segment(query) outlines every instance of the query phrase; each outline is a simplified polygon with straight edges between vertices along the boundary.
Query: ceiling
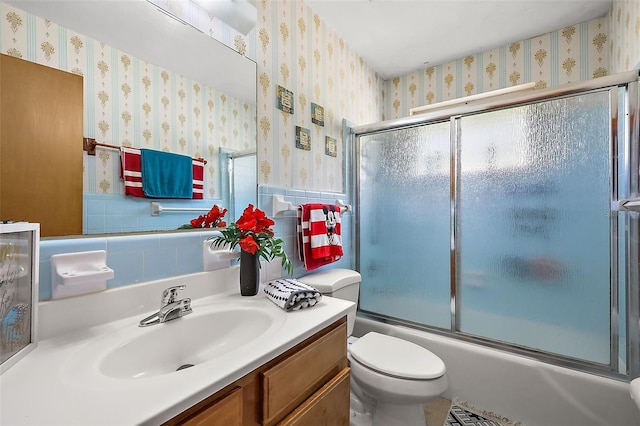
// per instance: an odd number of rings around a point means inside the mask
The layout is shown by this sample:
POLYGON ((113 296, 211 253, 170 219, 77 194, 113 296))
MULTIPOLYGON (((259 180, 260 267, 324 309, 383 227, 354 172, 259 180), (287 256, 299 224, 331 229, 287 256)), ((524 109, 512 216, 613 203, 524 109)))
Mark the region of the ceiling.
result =
POLYGON ((612 0, 305 0, 311 9, 344 40, 346 44, 385 80, 477 53, 504 46, 512 42, 526 39, 606 15, 612 0))

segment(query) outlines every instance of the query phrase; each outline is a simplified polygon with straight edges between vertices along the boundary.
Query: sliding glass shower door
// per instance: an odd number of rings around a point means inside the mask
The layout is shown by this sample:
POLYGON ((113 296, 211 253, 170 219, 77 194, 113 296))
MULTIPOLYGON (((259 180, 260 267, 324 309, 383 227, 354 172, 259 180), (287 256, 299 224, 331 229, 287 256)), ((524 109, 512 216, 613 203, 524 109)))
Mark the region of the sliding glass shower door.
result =
POLYGON ((449 188, 450 136, 449 121, 362 137, 361 141, 360 176, 360 226, 362 231, 360 238, 360 271, 366 284, 360 289, 360 308, 408 321, 448 328, 450 323, 449 292, 450 275, 449 264, 450 205, 449 188))
POLYGON ((457 153, 459 168, 457 194, 457 293, 458 331, 543 351, 609 365, 610 343, 611 271, 611 177, 612 171, 609 90, 592 93, 462 117, 457 124, 457 153))
MULTIPOLYGON (((434 113, 432 119, 415 119, 355 131, 359 219, 357 266, 362 275, 359 313, 394 323, 424 328, 521 353, 616 374, 625 372, 627 361, 638 365, 637 340, 625 334, 638 318, 637 303, 628 303, 628 294, 638 294, 638 259, 627 260, 630 253, 637 253, 637 227, 638 213, 617 211, 617 199, 636 195, 638 170, 629 172, 630 153, 637 153, 637 130, 632 130, 638 100, 628 95, 627 86, 610 85, 566 93, 524 97, 522 101, 434 113), (626 356, 627 344, 632 347, 629 361, 626 356)), ((632 81, 632 93, 637 94, 637 83, 632 81)))

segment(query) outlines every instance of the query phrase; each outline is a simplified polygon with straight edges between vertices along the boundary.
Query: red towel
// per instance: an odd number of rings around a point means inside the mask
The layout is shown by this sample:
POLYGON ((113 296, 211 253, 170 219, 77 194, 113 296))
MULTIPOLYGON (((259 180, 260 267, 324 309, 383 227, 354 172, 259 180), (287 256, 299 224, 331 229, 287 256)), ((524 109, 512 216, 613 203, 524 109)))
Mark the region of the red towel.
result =
POLYGON ((298 243, 299 255, 307 271, 315 269, 338 260, 343 254, 340 232, 340 222, 339 218, 340 210, 339 206, 316 204, 304 204, 299 208, 298 223, 298 243))
POLYGON ((142 187, 141 160, 140 150, 135 148, 121 147, 121 177, 124 181, 125 191, 125 195, 128 195, 138 197, 145 197, 142 187))
POLYGON ((205 160, 200 158, 196 159, 193 159, 193 194, 192 199, 204 199, 204 168, 205 160))
MULTIPOLYGON (((142 186, 141 159, 141 154, 140 149, 127 147, 121 147, 121 177, 124 181, 125 189, 125 195, 140 197, 145 197, 142 186)), ((193 168, 193 194, 192 199, 204 199, 204 169, 205 159, 198 158, 192 160, 193 168)))
POLYGON ((310 219, 309 226, 310 234, 311 254, 314 259, 322 259, 330 257, 343 256, 341 237, 340 207, 335 205, 323 204, 310 204, 310 219))

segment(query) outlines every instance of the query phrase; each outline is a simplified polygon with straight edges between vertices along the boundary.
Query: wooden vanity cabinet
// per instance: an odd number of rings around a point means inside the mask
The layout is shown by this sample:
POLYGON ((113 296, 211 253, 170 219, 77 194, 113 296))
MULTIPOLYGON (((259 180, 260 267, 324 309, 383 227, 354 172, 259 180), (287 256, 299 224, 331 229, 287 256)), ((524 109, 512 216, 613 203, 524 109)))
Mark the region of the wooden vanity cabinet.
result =
POLYGON ((244 425, 281 426, 349 426, 349 383, 350 373, 346 356, 346 317, 332 324, 281 355, 214 394, 165 423, 165 426, 182 425, 194 426, 198 425, 217 426, 244 425))

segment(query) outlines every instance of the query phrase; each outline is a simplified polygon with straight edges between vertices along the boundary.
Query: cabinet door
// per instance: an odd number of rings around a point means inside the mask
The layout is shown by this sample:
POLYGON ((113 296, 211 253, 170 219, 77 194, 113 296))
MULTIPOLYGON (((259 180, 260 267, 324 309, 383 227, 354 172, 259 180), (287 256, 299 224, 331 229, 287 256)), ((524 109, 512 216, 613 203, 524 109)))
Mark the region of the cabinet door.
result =
POLYGON ((278 422, 324 385, 330 379, 342 370, 346 355, 346 323, 343 324, 289 357, 283 360, 262 374, 263 382, 263 424, 269 426, 278 422))
POLYGON ((187 426, 242 426, 243 422, 243 394, 241 388, 236 388, 229 394, 188 419, 181 424, 187 426))
POLYGON ((329 382, 302 404, 278 425, 281 426, 348 426, 350 418, 349 403, 350 405, 350 389, 349 385, 350 375, 350 368, 345 368, 329 382))

